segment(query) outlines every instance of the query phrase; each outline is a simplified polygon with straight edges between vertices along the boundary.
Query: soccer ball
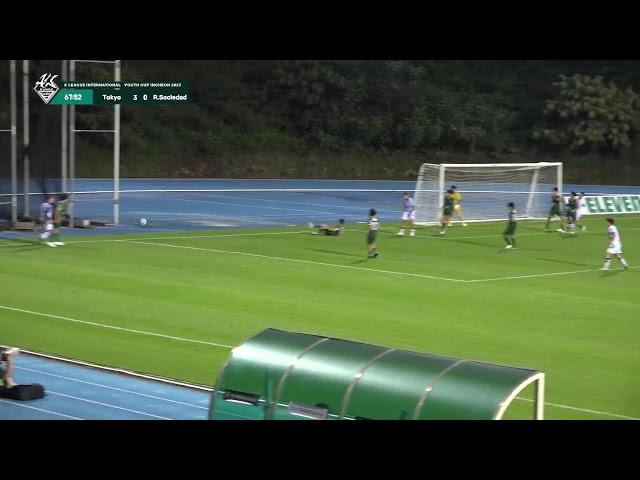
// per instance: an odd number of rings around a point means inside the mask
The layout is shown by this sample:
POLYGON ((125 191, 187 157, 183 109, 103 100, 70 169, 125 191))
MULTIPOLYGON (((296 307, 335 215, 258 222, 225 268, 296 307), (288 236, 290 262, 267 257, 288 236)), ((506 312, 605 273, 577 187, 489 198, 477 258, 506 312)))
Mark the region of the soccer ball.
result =
POLYGON ((91 226, 90 221, 85 219, 85 220, 82 221, 82 226, 85 228, 89 228, 91 226))
POLYGON ((143 219, 140 219, 140 223, 143 227, 144 226, 147 224, 147 220, 145 218, 141 218, 143 219))

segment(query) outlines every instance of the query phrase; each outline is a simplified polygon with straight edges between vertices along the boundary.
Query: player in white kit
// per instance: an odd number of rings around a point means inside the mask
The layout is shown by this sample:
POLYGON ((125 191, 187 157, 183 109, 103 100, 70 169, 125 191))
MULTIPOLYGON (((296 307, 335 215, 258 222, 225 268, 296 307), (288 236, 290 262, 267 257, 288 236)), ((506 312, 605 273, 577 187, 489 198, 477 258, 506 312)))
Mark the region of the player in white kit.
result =
POLYGON ((54 208, 54 196, 48 196, 45 202, 41 204, 40 209, 41 232, 40 237, 41 241, 52 247, 57 247, 58 245, 50 239, 52 233, 54 229, 54 217, 55 213, 54 208))
POLYGON ((613 218, 607 218, 608 226, 609 247, 606 251, 606 255, 604 263, 603 270, 609 270, 611 262, 611 256, 615 255, 626 270, 628 268, 628 264, 622 255, 622 246, 620 236, 614 220, 613 218))
POLYGON ((586 226, 582 225, 578 223, 581 217, 587 210, 586 200, 584 198, 586 192, 581 192, 578 196, 578 208, 576 214, 576 220, 575 225, 581 228, 582 232, 586 230, 586 226))
POLYGON ((403 195, 403 210, 401 226, 400 231, 396 234, 403 237, 406 224, 411 226, 410 236, 415 236, 415 227, 414 223, 415 219, 415 204, 414 199, 409 196, 409 193, 405 192, 403 195))

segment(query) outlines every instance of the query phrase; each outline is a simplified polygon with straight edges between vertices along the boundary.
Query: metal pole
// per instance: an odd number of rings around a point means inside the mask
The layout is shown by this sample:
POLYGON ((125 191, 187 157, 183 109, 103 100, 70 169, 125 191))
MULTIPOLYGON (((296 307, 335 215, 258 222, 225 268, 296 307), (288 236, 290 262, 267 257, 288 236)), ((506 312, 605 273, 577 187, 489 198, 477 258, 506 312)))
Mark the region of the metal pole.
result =
MULTIPOLYGON (((114 164, 114 190, 113 221, 115 225, 119 225, 119 202, 120 194, 119 190, 120 186, 120 104, 116 104, 114 107, 114 150, 113 154, 114 164)), ((115 60, 115 81, 119 82, 121 78, 121 60, 115 60)))
POLYGON ((16 77, 16 60, 10 60, 10 97, 11 119, 11 164, 12 206, 12 222, 13 224, 17 223, 17 190, 18 186, 17 173, 17 122, 16 77))
MULTIPOLYGON (((70 218, 70 227, 74 227, 75 193, 75 105, 70 105, 69 112, 69 176, 68 183, 70 196, 68 209, 70 218)), ((75 81, 75 60, 70 60, 70 81, 75 81)))
POLYGON ((23 140, 24 150, 23 154, 24 182, 23 194, 24 210, 24 215, 29 217, 30 211, 30 199, 29 195, 30 189, 30 167, 28 149, 30 141, 29 134, 29 60, 23 60, 23 140))
POLYGON ((557 185, 558 191, 562 196, 563 194, 563 163, 559 163, 558 168, 558 174, 557 185))
MULTIPOLYGON (((65 194, 67 191, 67 176, 68 154, 68 105, 62 105, 61 137, 61 176, 62 182, 61 189, 65 194)), ((62 80, 63 82, 67 80, 67 75, 68 63, 64 59, 62 62, 62 80)))
POLYGON ((535 420, 544 420, 544 400, 545 380, 545 376, 546 375, 542 374, 539 380, 535 384, 535 398, 536 396, 535 405, 535 420))

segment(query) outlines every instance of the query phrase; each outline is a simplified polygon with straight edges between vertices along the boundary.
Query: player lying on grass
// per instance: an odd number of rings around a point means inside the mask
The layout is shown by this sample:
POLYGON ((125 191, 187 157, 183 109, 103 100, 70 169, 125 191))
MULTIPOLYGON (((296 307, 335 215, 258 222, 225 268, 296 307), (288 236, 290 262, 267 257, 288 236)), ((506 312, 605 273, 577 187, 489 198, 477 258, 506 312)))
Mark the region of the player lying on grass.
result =
POLYGON ((415 219, 415 204, 414 199, 409 196, 409 193, 405 192, 403 195, 403 213, 401 219, 401 226, 400 230, 397 235, 402 236, 404 235, 405 228, 408 224, 411 227, 410 236, 415 236, 415 227, 414 223, 415 219))
POLYGON ((14 387, 16 384, 13 379, 13 358, 19 353, 19 349, 15 348, 11 348, 5 349, 0 353, 0 391, 6 390, 14 387))
POLYGON ((329 227, 327 224, 316 225, 311 222, 308 224, 310 228, 317 228, 319 232, 311 232, 312 234, 317 235, 323 233, 328 236, 334 236, 341 235, 345 230, 344 223, 345 223, 344 219, 339 219, 337 224, 333 227, 329 227))
POLYGON ((464 221, 462 214, 461 205, 462 196, 455 185, 453 185, 449 188, 453 191, 452 198, 454 206, 453 209, 453 219, 462 222, 462 226, 466 227, 468 225, 464 221))
POLYGON ((509 210, 508 213, 508 221, 507 226, 503 234, 503 237, 507 243, 506 249, 516 248, 515 235, 516 230, 517 226, 517 218, 516 220, 517 211, 513 202, 509 202, 507 206, 509 210))
POLYGON ((552 218, 557 217, 559 218, 561 223, 560 228, 556 231, 562 232, 564 224, 563 219, 560 208, 560 204, 562 199, 561 195, 558 190, 558 188, 553 188, 552 203, 546 223, 545 229, 549 229, 550 222, 552 218))
POLYGON ((376 218, 377 213, 375 209, 371 209, 369 212, 369 216, 367 234, 367 238, 368 258, 374 258, 378 257, 376 245, 376 240, 379 229, 379 223, 377 217, 376 218))
POLYGON ((609 270, 611 263, 611 256, 615 255, 626 270, 628 268, 628 264, 622 255, 622 248, 621 239, 613 218, 607 218, 608 228, 609 246, 606 251, 603 270, 609 270))
POLYGON ((48 196, 45 202, 40 205, 40 214, 41 230, 40 239, 51 247, 58 247, 55 243, 51 241, 50 237, 54 228, 54 196, 48 196))
POLYGON ((441 229, 440 234, 445 234, 445 233, 450 221, 450 218, 453 212, 453 200, 452 198, 453 190, 449 189, 445 195, 444 200, 443 211, 441 219, 441 229))

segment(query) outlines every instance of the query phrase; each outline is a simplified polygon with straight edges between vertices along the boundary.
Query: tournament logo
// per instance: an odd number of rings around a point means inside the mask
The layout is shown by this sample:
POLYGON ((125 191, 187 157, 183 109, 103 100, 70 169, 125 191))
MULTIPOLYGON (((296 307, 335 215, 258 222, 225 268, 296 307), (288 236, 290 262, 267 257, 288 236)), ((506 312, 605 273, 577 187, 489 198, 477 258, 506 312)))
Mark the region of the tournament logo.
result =
POLYGON ((44 73, 40 78, 35 84, 34 90, 41 98, 45 104, 48 104, 52 97, 58 92, 59 88, 54 81, 58 75, 53 75, 49 73, 44 73))

